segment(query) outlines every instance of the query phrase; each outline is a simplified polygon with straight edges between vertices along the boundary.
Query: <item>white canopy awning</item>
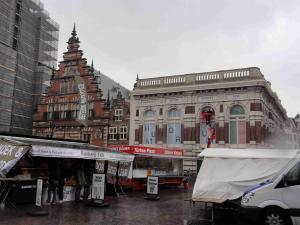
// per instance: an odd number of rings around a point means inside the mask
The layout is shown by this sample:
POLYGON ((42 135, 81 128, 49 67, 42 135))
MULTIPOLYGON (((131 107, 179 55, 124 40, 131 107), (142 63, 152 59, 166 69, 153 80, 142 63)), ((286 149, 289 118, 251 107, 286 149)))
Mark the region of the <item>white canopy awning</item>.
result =
POLYGON ((204 150, 199 156, 204 158, 194 186, 192 198, 195 201, 203 201, 221 203, 227 200, 231 200, 239 198, 248 188, 270 179, 291 161, 299 157, 299 150, 287 150, 265 149, 214 149, 210 148, 204 150))
POLYGON ((286 150, 278 149, 239 149, 219 148, 208 148, 204 150, 198 155, 198 157, 215 158, 250 158, 255 159, 262 158, 264 159, 269 158, 276 159, 276 158, 283 159, 281 158, 290 159, 295 158, 298 153, 300 150, 292 149, 284 149, 286 150))

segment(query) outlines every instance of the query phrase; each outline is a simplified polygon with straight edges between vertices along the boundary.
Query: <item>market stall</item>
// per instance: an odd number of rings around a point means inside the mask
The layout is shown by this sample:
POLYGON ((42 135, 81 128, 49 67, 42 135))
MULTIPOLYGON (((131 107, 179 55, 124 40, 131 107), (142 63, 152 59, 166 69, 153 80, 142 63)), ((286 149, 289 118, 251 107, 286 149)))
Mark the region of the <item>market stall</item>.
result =
POLYGON ((129 174, 129 178, 126 185, 130 185, 133 190, 145 189, 146 182, 147 180, 147 176, 159 176, 159 185, 180 185, 184 177, 183 172, 183 159, 195 159, 191 157, 184 157, 184 149, 172 148, 158 148, 142 146, 118 145, 109 146, 112 150, 120 152, 124 152, 129 154, 133 154, 135 158, 130 170, 129 174))
MULTIPOLYGON (((22 154, 24 157, 20 160, 15 160, 15 165, 10 172, 5 175, 11 179, 21 178, 32 179, 36 182, 36 178, 41 177, 45 179, 44 195, 43 202, 47 200, 49 182, 46 181, 52 177, 57 177, 58 183, 54 184, 58 191, 59 199, 63 201, 69 201, 74 200, 78 181, 77 176, 80 167, 84 172, 84 180, 85 184, 81 185, 85 188, 80 192, 84 192, 88 189, 90 189, 90 185, 93 173, 96 171, 96 162, 127 162, 131 163, 134 159, 134 155, 124 154, 126 153, 111 152, 106 148, 100 148, 96 146, 89 145, 86 143, 75 141, 48 140, 48 139, 31 138, 7 136, 1 137, 10 142, 17 142, 27 147, 27 154, 22 154)), ((106 167, 103 172, 104 173, 108 172, 106 167)), ((7 168, 7 162, 3 168, 7 168)), ((36 185, 32 185, 32 188, 36 188, 36 185)), ((90 191, 88 190, 87 192, 89 196, 90 191)))

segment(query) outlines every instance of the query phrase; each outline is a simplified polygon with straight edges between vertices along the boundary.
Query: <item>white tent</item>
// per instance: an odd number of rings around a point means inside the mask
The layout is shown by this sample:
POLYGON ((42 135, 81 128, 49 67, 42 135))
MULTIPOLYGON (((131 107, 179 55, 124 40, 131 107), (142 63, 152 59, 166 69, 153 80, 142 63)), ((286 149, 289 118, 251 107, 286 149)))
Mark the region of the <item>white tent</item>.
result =
POLYGON ((192 197, 193 201, 198 201, 222 203, 227 200, 231 200, 239 198, 248 188, 270 179, 290 162, 297 157, 299 150, 287 150, 265 149, 237 149, 209 148, 200 153, 198 157, 203 157, 203 161, 195 183, 192 197))

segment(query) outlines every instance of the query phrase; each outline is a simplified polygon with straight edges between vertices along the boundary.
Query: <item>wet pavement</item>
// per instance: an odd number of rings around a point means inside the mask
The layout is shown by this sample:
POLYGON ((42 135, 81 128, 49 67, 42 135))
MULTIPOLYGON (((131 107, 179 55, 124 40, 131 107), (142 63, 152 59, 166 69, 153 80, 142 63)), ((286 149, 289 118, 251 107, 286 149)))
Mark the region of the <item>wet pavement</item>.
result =
MULTIPOLYGON (((144 200, 145 192, 126 192, 126 195, 121 195, 117 197, 108 196, 105 201, 110 204, 108 208, 95 208, 86 206, 83 202, 79 203, 69 202, 61 204, 57 204, 43 207, 49 211, 49 214, 45 216, 35 217, 28 215, 29 206, 20 206, 16 209, 9 208, 4 209, 0 209, 0 225, 203 225, 210 224, 209 222, 201 221, 201 218, 210 219, 210 213, 203 210, 203 205, 199 203, 192 207, 188 202, 183 200, 191 197, 191 192, 178 188, 160 190, 160 201, 150 201, 144 200)), ((239 216, 236 212, 220 211, 216 211, 215 225, 251 225, 245 218, 239 216)))

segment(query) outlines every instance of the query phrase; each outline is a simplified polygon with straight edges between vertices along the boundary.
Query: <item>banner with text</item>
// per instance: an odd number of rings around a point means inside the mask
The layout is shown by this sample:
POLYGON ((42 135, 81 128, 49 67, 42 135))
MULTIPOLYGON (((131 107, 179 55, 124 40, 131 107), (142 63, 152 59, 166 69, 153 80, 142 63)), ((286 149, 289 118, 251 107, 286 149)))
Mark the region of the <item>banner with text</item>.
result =
POLYGON ((0 141, 0 177, 5 177, 6 175, 11 169, 21 158, 30 148, 30 145, 24 144, 19 142, 8 140, 1 138, 0 141))
POLYGON ((125 152, 131 154, 151 154, 155 155, 174 156, 182 156, 184 155, 184 151, 183 149, 175 148, 159 148, 142 146, 124 145, 111 145, 107 147, 115 151, 121 152, 125 152))

